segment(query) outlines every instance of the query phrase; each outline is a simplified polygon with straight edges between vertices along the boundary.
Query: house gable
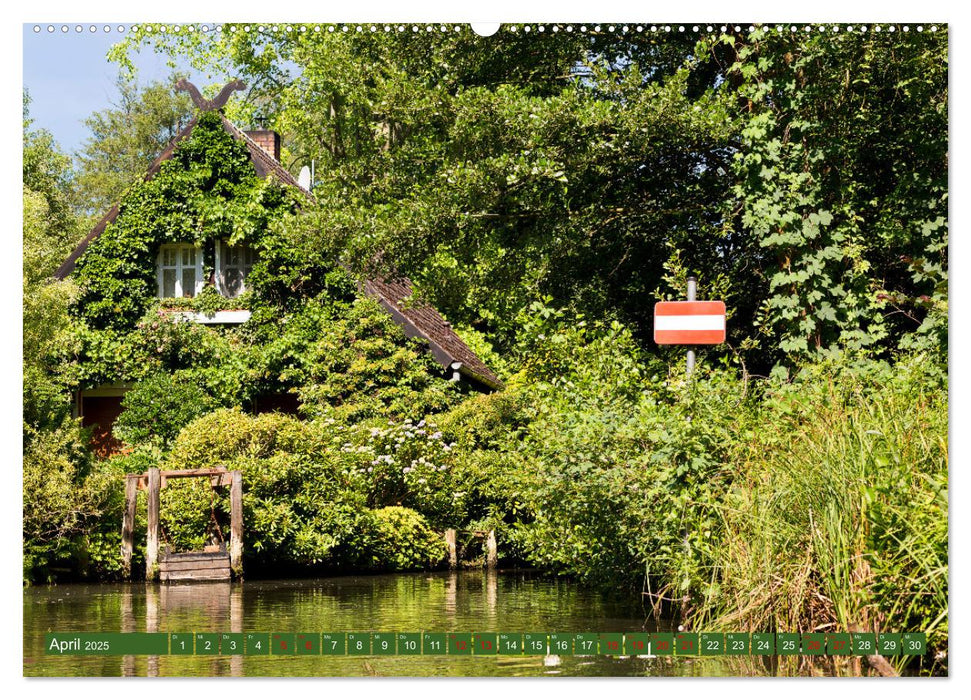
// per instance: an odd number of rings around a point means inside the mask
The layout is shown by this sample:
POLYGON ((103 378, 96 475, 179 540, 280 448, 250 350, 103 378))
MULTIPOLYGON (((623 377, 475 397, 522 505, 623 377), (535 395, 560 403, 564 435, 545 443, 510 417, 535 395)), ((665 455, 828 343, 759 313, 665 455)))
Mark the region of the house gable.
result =
MULTIPOLYGON (((195 116, 153 163, 144 177, 104 216, 54 273, 58 280, 73 274, 82 282, 82 306, 91 320, 103 327, 128 323, 142 315, 150 300, 173 288, 186 297, 186 287, 193 285, 194 293, 207 286, 219 287, 216 257, 222 244, 250 237, 238 235, 240 229, 258 234, 274 218, 313 200, 313 195, 296 181, 277 159, 215 109, 195 116), (164 273, 156 256, 162 245, 197 245, 199 257, 168 265, 170 273, 164 273), (187 179, 209 187, 203 200, 179 195, 178 188, 187 179), (162 274, 179 275, 180 283, 167 286, 162 274), (217 160, 201 152, 207 145, 220 152, 217 160), (253 216, 254 208, 245 205, 255 200, 261 204, 262 215, 253 216), (206 143, 200 148, 195 142, 201 138, 206 143)), ((401 276, 393 280, 367 279, 360 291, 380 302, 409 336, 425 339, 436 360, 445 370, 482 388, 497 389, 503 385, 431 305, 409 303, 412 292, 410 279, 401 276)))

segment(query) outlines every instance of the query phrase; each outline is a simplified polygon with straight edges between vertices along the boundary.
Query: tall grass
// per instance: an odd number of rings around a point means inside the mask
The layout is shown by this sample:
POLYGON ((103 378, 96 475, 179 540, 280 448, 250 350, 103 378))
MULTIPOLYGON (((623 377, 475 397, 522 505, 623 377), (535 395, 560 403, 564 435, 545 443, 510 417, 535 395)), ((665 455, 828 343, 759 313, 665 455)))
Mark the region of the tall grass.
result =
POLYGON ((797 631, 925 631, 932 649, 946 654, 948 609, 947 446, 947 390, 926 377, 919 364, 898 365, 889 376, 873 377, 848 371, 813 377, 769 394, 762 404, 761 429, 743 450, 733 487, 720 508, 724 534, 714 550, 710 584, 692 622, 729 629, 797 631))

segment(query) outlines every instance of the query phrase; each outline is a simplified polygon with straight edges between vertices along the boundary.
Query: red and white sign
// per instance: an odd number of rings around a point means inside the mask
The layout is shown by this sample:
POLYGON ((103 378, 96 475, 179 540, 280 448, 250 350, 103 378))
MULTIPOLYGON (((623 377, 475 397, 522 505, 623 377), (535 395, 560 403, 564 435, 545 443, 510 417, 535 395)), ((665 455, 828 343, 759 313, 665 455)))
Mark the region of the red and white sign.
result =
POLYGON ((675 301, 656 303, 654 321, 654 342, 659 345, 713 345, 723 343, 726 338, 726 309, 724 301, 675 301))

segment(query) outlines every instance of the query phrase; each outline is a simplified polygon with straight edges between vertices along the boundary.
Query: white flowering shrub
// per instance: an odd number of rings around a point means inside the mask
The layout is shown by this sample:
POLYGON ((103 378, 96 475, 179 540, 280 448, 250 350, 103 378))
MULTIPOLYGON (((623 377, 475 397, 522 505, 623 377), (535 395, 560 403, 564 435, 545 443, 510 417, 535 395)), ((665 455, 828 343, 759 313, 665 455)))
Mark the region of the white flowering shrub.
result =
POLYGON ((344 426, 335 423, 332 439, 343 457, 345 477, 367 494, 368 507, 406 506, 424 514, 435 527, 458 526, 466 510, 465 493, 460 487, 461 480, 456 473, 454 454, 455 444, 447 442, 434 423, 406 419, 400 422, 392 420, 344 426))

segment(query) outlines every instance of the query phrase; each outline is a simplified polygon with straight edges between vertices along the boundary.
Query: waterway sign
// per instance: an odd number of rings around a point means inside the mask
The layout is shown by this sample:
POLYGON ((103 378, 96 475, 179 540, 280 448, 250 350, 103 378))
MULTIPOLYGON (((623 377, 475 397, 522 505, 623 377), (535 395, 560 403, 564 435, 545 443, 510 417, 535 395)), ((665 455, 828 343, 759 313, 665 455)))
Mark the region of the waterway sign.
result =
POLYGON ((724 301, 670 301, 655 303, 654 328, 654 342, 659 345, 716 345, 726 341, 726 309, 724 301))

